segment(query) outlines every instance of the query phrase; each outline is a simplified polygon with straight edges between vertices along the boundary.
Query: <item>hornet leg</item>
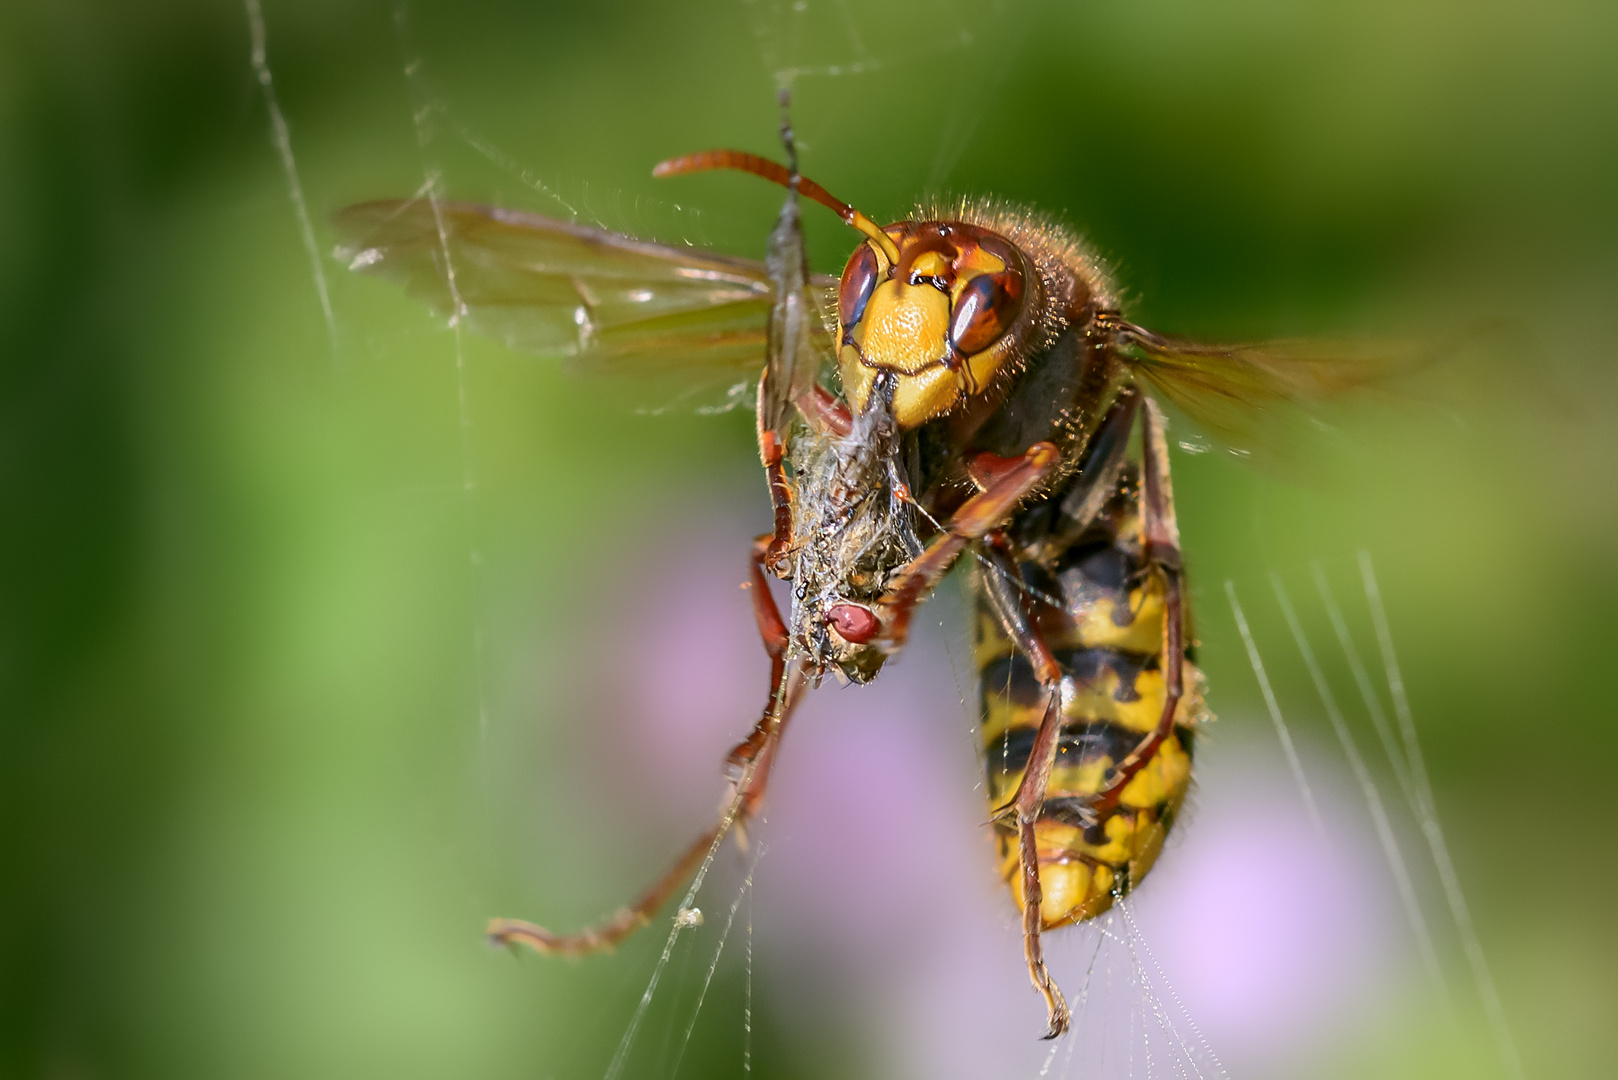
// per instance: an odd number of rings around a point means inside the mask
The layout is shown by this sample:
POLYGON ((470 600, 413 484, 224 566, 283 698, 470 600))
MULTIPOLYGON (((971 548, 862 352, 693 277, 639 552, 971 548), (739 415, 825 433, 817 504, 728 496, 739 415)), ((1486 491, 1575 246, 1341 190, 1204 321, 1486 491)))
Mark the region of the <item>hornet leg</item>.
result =
POLYGON ((895 650, 905 642, 913 610, 937 584, 969 543, 999 527, 1017 506, 1060 462, 1060 453, 1052 443, 1040 442, 1029 448, 1021 458, 1011 459, 1008 466, 999 469, 982 490, 962 504, 946 523, 944 531, 930 542, 925 551, 901 568, 879 602, 884 635, 895 650))
POLYGON ((1160 409, 1150 398, 1144 399, 1142 525, 1142 574, 1160 574, 1164 582, 1164 629, 1163 660, 1165 688, 1164 707, 1157 725, 1114 769, 1110 777, 1094 796, 1090 807, 1099 814, 1116 807, 1124 787, 1147 764, 1173 731, 1177 707, 1182 696, 1185 646, 1182 584, 1183 568, 1170 478, 1164 418, 1160 409))
POLYGON ((1021 586, 1021 575, 1002 534, 991 532, 979 548, 989 566, 983 577, 986 593, 1007 634, 1028 660, 1049 698, 1024 773, 1012 801, 997 817, 1014 817, 1019 841, 1019 863, 1022 876, 1024 953, 1031 983, 1046 1001, 1048 1017, 1047 1039, 1054 1039, 1067 1031, 1071 1013, 1045 962, 1041 942, 1043 890, 1040 877, 1035 827, 1043 806, 1058 747, 1062 721, 1062 673, 1057 661, 1029 618, 1021 586))

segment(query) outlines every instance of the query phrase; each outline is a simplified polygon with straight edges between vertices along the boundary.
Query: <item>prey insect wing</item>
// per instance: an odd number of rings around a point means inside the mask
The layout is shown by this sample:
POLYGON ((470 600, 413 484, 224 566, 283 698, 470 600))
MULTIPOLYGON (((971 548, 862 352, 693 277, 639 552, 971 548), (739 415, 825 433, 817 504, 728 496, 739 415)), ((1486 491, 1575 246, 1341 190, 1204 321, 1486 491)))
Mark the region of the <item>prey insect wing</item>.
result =
MULTIPOLYGON (((446 318, 460 317, 470 329, 520 350, 567 358, 579 372, 592 375, 667 376, 688 380, 757 377, 774 297, 769 269, 761 262, 637 240, 612 232, 523 212, 459 203, 439 203, 437 216, 426 199, 373 201, 349 207, 335 215, 339 257, 354 270, 393 279, 446 318), (463 311, 455 312, 443 259, 447 247, 463 311)), ((829 353, 822 299, 832 280, 806 276, 804 294, 813 305, 805 329, 829 353)))

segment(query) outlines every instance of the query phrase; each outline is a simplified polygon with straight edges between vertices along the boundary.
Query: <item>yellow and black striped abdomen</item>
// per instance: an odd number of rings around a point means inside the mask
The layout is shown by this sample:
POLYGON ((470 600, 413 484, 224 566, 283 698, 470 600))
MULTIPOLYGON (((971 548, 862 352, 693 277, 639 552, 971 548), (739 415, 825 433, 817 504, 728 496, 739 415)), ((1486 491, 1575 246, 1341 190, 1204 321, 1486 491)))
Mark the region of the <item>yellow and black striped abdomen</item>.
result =
MULTIPOLYGON (((1043 897, 1041 916, 1045 928, 1094 917, 1111 907, 1114 892, 1127 893, 1150 869, 1190 787, 1192 730, 1204 712, 1201 675, 1187 662, 1174 732, 1121 791, 1117 805, 1087 825, 1086 800, 1104 786, 1112 770, 1156 728, 1164 707, 1164 586, 1161 574, 1139 574, 1139 523, 1133 486, 1125 482, 1098 523, 1047 567, 1031 560, 1018 563, 1034 626, 1062 667, 1062 731, 1046 799, 1035 829, 1043 897)), ((974 619, 989 808, 995 812, 1013 800, 1049 699, 1027 659, 1013 647, 980 586, 974 619)), ((1018 841, 1014 824, 998 835, 1000 871, 1022 906, 1018 841)))

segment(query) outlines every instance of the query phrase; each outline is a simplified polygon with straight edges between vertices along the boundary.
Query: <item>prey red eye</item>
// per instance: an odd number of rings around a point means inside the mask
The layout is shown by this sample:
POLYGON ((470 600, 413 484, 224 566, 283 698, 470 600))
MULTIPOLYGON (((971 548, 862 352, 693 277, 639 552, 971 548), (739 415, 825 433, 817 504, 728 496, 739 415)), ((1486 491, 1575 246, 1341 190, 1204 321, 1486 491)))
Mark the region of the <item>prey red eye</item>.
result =
POLYGON ((875 637, 880 627, 880 620, 869 608, 855 604, 842 603, 831 606, 826 613, 826 622, 844 639, 853 644, 865 644, 875 637))

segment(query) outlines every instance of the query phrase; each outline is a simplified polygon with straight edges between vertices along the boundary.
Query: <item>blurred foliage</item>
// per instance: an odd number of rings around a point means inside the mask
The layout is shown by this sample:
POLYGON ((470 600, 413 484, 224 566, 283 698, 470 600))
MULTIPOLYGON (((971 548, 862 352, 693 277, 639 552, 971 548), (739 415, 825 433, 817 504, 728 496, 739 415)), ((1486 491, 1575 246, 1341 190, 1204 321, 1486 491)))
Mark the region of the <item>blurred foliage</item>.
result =
MULTIPOLYGON (((0 12, 0 506, 0 1077, 567 1076, 599 1074, 641 989, 644 966, 492 963, 476 930, 494 912, 589 917, 635 886, 685 827, 611 825, 578 762, 601 710, 595 682, 566 676, 611 652, 627 599, 619 579, 674 522, 738 504, 764 523, 746 418, 641 417, 547 365, 468 339, 459 381, 451 336, 401 296, 327 261, 338 347, 330 346, 249 56, 245 11, 230 4, 17 1, 0 12)), ((800 64, 795 117, 808 173, 877 217, 896 216, 928 189, 997 193, 1063 214, 1114 261, 1141 320, 1170 332, 1242 338, 1328 332, 1443 334, 1488 325, 1481 342, 1320 436, 1304 479, 1209 453, 1175 460, 1206 664, 1227 716, 1257 699, 1218 587, 1227 576, 1256 596, 1273 568, 1300 582, 1317 558, 1341 577, 1361 546, 1377 555, 1441 806, 1531 1076, 1598 1076, 1611 1069, 1618 944, 1611 917, 1618 815, 1606 794, 1618 739, 1607 676, 1618 587, 1618 378, 1618 6, 1590 1, 1010 5, 761 3, 409 3, 403 47, 388 3, 265 0, 270 61, 322 248, 325 215, 351 201, 418 190, 425 172, 411 111, 439 103, 426 159, 452 196, 561 213, 557 198, 616 228, 757 255, 779 194, 732 176, 652 182, 651 162, 714 144, 774 152, 773 66, 800 64), (510 157, 510 168, 469 147, 456 125, 510 157)), ((1339 1066, 1385 1076, 1446 1074, 1456 1064, 1411 1028, 1356 1047, 1339 1066)), ((761 1075, 827 1074, 849 1049, 783 1043, 765 1006, 754 1039, 761 1075)), ((734 1071, 735 1041, 699 1028, 687 1075, 734 1071)), ((808 222, 817 268, 835 271, 850 241, 828 214, 808 222)), ((1282 695, 1308 700, 1304 672, 1277 670, 1282 695)), ((1260 638, 1285 643, 1279 617, 1254 611, 1260 638)), ((742 988, 726 975, 714 991, 732 1015, 742 988)))

